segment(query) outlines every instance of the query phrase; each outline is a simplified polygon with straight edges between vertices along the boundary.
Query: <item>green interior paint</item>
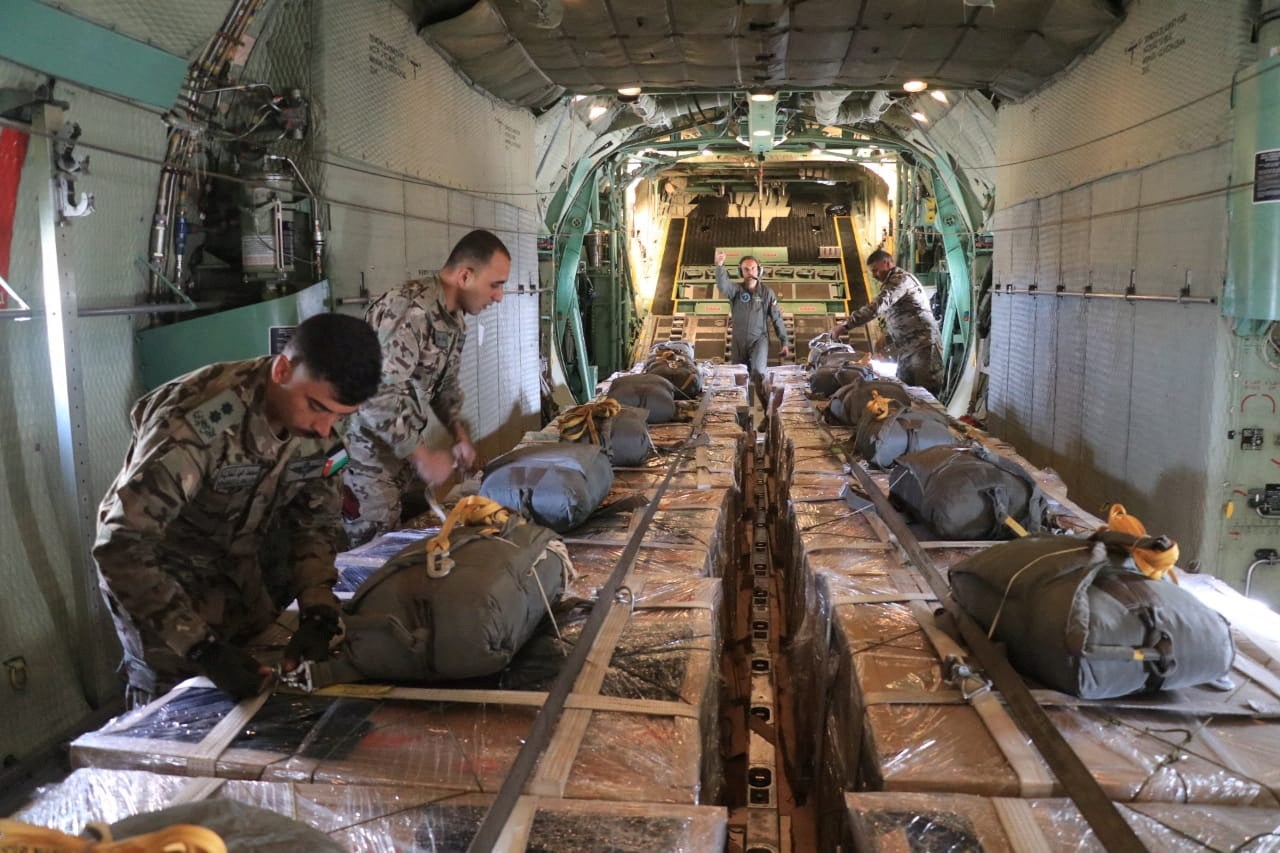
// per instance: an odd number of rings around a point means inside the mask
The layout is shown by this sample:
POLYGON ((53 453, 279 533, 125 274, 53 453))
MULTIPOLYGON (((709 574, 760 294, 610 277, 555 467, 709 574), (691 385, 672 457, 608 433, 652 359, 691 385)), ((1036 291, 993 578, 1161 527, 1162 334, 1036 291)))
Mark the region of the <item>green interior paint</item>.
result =
POLYGON ((34 0, 5 0, 0 29, 0 57, 61 79, 68 80, 163 109, 172 108, 188 68, 187 60, 34 0))

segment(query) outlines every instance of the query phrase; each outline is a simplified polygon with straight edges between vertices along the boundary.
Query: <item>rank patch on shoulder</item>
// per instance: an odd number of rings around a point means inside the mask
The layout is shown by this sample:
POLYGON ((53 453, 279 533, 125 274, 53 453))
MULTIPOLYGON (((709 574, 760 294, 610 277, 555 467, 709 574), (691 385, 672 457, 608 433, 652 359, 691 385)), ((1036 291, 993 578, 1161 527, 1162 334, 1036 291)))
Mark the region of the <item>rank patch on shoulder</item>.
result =
POLYGON ((292 461, 287 465, 284 478, 284 483, 291 483, 323 476, 327 458, 321 454, 292 461))
POLYGON ((263 470, 262 466, 253 464, 230 465, 222 468, 214 474, 213 489, 218 492, 224 493, 238 491, 255 486, 259 480, 263 470))
POLYGON ((186 414, 185 419, 199 436, 208 442, 218 435, 241 421, 245 412, 244 405, 234 391, 227 389, 186 414))

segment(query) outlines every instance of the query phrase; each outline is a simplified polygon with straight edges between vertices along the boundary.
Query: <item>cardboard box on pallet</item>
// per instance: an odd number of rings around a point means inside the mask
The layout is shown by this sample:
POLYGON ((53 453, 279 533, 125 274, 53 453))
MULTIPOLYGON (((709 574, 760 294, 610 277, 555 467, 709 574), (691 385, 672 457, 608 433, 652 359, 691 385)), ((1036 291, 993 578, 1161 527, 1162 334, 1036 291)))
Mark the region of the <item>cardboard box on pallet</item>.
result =
MULTIPOLYGON (((115 823, 125 818, 200 799, 233 801, 265 809, 305 824, 329 836, 339 846, 354 853, 397 853, 411 849, 423 853, 450 853, 467 848, 493 799, 490 795, 460 795, 457 791, 422 787, 273 782, 186 778, 139 771, 80 769, 60 783, 42 788, 14 817, 23 821, 78 835, 89 822, 115 823)), ((519 799, 508 823, 509 850, 587 853, 607 849, 621 853, 646 853, 653 850, 720 850, 725 845, 727 817, 725 808, 576 800, 525 796, 519 799)))
POLYGON ((790 556, 792 569, 783 579, 784 606, 792 624, 798 624, 811 609, 814 599, 814 571, 808 564, 812 556, 831 550, 842 551, 854 548, 884 546, 876 527, 873 514, 856 510, 839 496, 839 489, 847 482, 847 478, 822 475, 798 475, 799 480, 788 501, 786 518, 775 528, 774 539, 777 553, 790 556))
MULTIPOLYGON (((496 792, 530 729, 533 718, 586 616, 561 616, 558 626, 535 637, 499 677, 449 689, 340 686, 312 695, 275 694, 237 730, 225 748, 210 734, 234 707, 224 693, 183 684, 154 704, 126 715, 72 743, 75 765, 271 781, 313 781, 349 784, 413 784, 473 792, 496 792)), ((645 579, 636 576, 627 582, 635 605, 614 607, 527 792, 586 799, 695 804, 714 799, 721 783, 718 744, 718 693, 720 580, 705 579, 662 585, 647 599, 645 579)))
POLYGON ((797 699, 798 729, 805 735, 797 740, 795 765, 800 789, 813 790, 821 829, 829 836, 836 830, 833 816, 840 813, 839 799, 856 779, 856 749, 851 756, 847 741, 858 744, 857 738, 840 730, 842 719, 846 727, 859 727, 860 708, 852 707, 845 690, 848 650, 842 647, 834 627, 840 613, 855 609, 854 602, 924 599, 931 595, 918 574, 902 567, 887 544, 867 543, 862 547, 814 549, 806 555, 803 574, 808 578, 808 604, 801 621, 795 624, 789 655, 797 699))
MULTIPOLYGON (((1014 853, 1026 850, 1068 850, 1083 853, 1101 853, 1105 850, 1073 803, 1067 799, 1002 799, 960 794, 906 794, 863 793, 846 795, 847 818, 845 844, 863 853, 897 853, 906 849, 919 853, 952 853, 959 850, 980 850, 989 853, 1014 853)), ((1280 809, 1227 806, 1150 803, 1117 803, 1117 809, 1147 849, 1155 851, 1234 851, 1274 849, 1280 842, 1280 809)))
MULTIPOLYGON (((965 652, 936 625, 929 603, 860 604, 834 608, 833 640, 839 665, 833 684, 826 751, 833 783, 872 790, 970 793, 991 796, 1048 796, 1062 793, 1051 774, 1008 715, 997 695, 977 680, 947 681, 945 659, 965 652)), ((1233 675, 1237 686, 1229 695, 1200 688, 1088 703, 1048 691, 1034 692, 1050 719, 1110 796, 1119 801, 1280 806, 1280 687, 1275 679, 1253 679, 1242 656, 1233 675)))

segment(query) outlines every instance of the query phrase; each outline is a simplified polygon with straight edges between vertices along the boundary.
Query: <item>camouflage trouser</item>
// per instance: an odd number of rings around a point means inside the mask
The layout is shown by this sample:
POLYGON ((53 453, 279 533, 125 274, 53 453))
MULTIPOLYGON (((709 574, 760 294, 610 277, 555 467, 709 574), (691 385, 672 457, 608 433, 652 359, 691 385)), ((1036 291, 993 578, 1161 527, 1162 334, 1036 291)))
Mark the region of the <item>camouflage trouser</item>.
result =
MULTIPOLYGON (((183 565, 167 570, 182 586, 196 611, 219 639, 243 646, 272 624, 278 613, 259 580, 239 586, 234 580, 243 580, 246 574, 258 578, 256 560, 247 559, 241 564, 234 563, 223 572, 213 575, 215 568, 183 565), (202 576, 207 579, 208 583, 199 583, 202 576)), ((157 631, 136 622, 119 604, 105 587, 103 591, 123 652, 121 669, 128 681, 127 698, 131 705, 146 702, 163 694, 179 682, 200 673, 195 665, 170 647, 157 631)))
POLYGON ((750 383, 761 405, 765 405, 766 400, 764 392, 764 377, 767 370, 769 346, 769 338, 765 336, 752 341, 732 340, 731 351, 731 359, 733 363, 746 365, 749 369, 750 383))
POLYGON ((934 344, 898 354, 897 377, 906 384, 923 387, 935 396, 941 392, 944 378, 940 349, 934 344))
POLYGON ((402 510, 402 495, 409 486, 417 481, 416 474, 411 465, 403 460, 386 461, 389 455, 384 449, 381 453, 358 434, 348 435, 347 443, 350 461, 343 471, 343 523, 348 539, 348 546, 353 548, 399 526, 402 510))

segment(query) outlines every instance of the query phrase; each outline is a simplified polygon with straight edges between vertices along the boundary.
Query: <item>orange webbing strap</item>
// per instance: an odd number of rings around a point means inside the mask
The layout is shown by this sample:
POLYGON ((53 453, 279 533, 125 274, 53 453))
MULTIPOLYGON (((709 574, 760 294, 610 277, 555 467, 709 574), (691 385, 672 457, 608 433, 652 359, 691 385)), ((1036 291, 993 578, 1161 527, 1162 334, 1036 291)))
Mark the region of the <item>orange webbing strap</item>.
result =
POLYGON ((904 407, 900 401, 890 398, 885 398, 877 391, 873 389, 871 393, 871 399, 865 404, 865 410, 872 415, 873 420, 883 421, 896 411, 901 411, 904 407))
POLYGON ((596 417, 606 420, 617 415, 621 409, 621 403, 615 399, 608 397, 574 407, 563 414, 560 420, 560 436, 567 441, 579 441, 585 434, 591 443, 600 445, 601 439, 596 424, 596 417))
POLYGON ((54 829, 37 826, 14 820, 0 818, 0 853, 120 853, 228 853, 225 844, 217 834, 203 827, 187 824, 178 824, 144 835, 113 842, 104 825, 96 824, 95 829, 105 840, 97 841, 73 836, 54 829))
MULTIPOLYGON (((1179 546, 1172 540, 1168 540, 1171 546, 1162 551, 1151 548, 1134 547, 1129 550, 1136 566, 1146 576, 1156 580, 1162 579, 1167 575, 1172 582, 1177 583, 1176 575, 1173 570, 1179 557, 1179 546)), ((1109 507, 1107 524, 1100 529, 1126 533, 1145 540, 1149 535, 1141 521, 1128 513, 1123 505, 1116 503, 1109 507)))
POLYGON ((451 546, 449 538, 456 526, 483 527, 477 532, 483 535, 494 535, 501 531, 511 516, 511 512, 492 500, 473 494, 460 500, 450 512, 443 523, 439 533, 427 540, 425 546, 427 557, 427 574, 432 577, 444 577, 453 569, 453 561, 448 557, 451 546))

